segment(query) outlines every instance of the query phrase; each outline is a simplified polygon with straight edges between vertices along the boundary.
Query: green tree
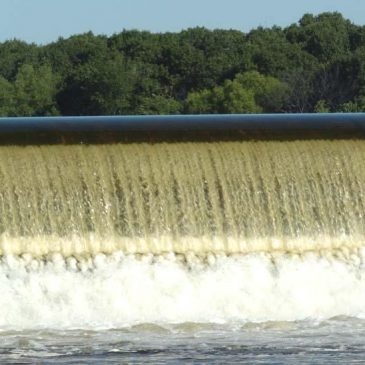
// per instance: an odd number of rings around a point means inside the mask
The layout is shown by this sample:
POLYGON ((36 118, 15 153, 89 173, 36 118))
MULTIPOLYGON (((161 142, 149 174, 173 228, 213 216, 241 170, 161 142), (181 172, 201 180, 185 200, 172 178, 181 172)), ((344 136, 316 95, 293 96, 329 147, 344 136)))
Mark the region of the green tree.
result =
POLYGON ((185 102, 185 112, 195 114, 207 114, 213 112, 213 94, 212 90, 205 89, 198 92, 193 92, 189 93, 185 102))
POLYGON ((299 22, 299 25, 292 25, 287 31, 287 38, 293 43, 300 44, 303 48, 305 50, 316 57, 321 63, 330 63, 346 55, 350 50, 350 35, 351 31, 354 31, 354 27, 349 20, 344 19, 340 13, 334 12, 333 13, 327 12, 316 16, 309 14, 304 15, 299 22))
POLYGON ((313 109, 313 93, 315 81, 316 71, 310 68, 295 68, 286 70, 282 75, 281 79, 284 81, 288 88, 288 92, 286 100, 282 109, 286 112, 292 112, 296 113, 311 112, 313 109))
POLYGON ((248 113, 269 112, 280 111, 287 96, 288 89, 286 85, 273 77, 265 76, 255 71, 251 71, 242 74, 238 74, 233 81, 226 80, 222 86, 218 86, 210 90, 205 89, 199 92, 191 93, 187 97, 186 108, 187 112, 194 113, 248 113))
POLYGON ((73 72, 66 80, 65 86, 58 96, 58 101, 62 114, 67 115, 101 115, 130 114, 134 112, 131 109, 131 100, 137 79, 139 70, 137 65, 127 61, 120 55, 116 55, 113 59, 96 59, 78 67, 73 72))
POLYGON ((260 106, 263 112, 277 112, 281 111, 285 102, 287 98, 289 89, 287 85, 279 80, 273 77, 269 76, 265 76, 256 71, 251 71, 239 74, 238 74, 235 79, 238 83, 242 85, 246 89, 250 90, 253 92, 256 104, 260 106))
POLYGON ((346 112, 350 113, 355 112, 365 112, 365 96, 357 96, 354 101, 349 101, 340 105, 339 106, 337 109, 338 112, 346 112))
MULTIPOLYGON (((229 113, 257 113, 262 112, 262 107, 256 104, 255 97, 255 91, 249 88, 245 88, 240 82, 236 80, 232 81, 229 80, 224 83, 223 89, 221 87, 221 100, 218 99, 218 104, 221 110, 218 110, 218 112, 229 113)), ((218 97, 220 94, 217 93, 218 97)))
POLYGON ((15 102, 14 97, 15 99, 14 90, 14 86, 2 76, 0 76, 0 116, 3 117, 14 115, 15 111, 15 102))
POLYGON ((330 109, 326 101, 322 99, 323 100, 319 100, 316 104, 314 110, 317 113, 326 113, 330 112, 330 109))
POLYGON ((38 68, 34 68, 32 65, 24 64, 19 70, 14 83, 15 92, 14 93, 15 106, 14 115, 19 116, 36 116, 57 115, 58 112, 55 99, 57 79, 48 65, 43 65, 38 68))
POLYGON ((34 44, 28 44, 22 41, 14 39, 15 40, 10 40, 0 44, 0 75, 7 79, 9 81, 14 81, 18 72, 20 67, 25 64, 38 65, 39 61, 39 54, 40 48, 34 44))
POLYGON ((234 30, 210 30, 200 27, 192 28, 176 33, 153 33, 135 30, 125 30, 110 37, 95 35, 90 32, 69 37, 44 46, 39 46, 15 40, 0 43, 0 115, 53 115, 59 111, 63 115, 118 114, 224 113, 281 112, 308 112, 328 110, 363 110, 362 98, 365 93, 365 27, 355 25, 337 13, 324 13, 317 15, 306 14, 297 23, 285 28, 278 27, 253 29, 247 34, 234 30))
POLYGON ((107 37, 103 36, 96 36, 91 32, 75 35, 67 39, 59 38, 57 41, 43 47, 39 52, 41 60, 51 66, 53 71, 65 79, 79 67, 97 59, 102 59, 111 58, 112 54, 109 55, 109 52, 107 42, 107 37))
POLYGON ((180 114, 182 107, 181 103, 176 100, 172 98, 166 97, 159 95, 155 95, 148 97, 143 97, 139 99, 139 102, 135 110, 137 114, 146 115, 153 114, 157 115, 170 114, 180 114))

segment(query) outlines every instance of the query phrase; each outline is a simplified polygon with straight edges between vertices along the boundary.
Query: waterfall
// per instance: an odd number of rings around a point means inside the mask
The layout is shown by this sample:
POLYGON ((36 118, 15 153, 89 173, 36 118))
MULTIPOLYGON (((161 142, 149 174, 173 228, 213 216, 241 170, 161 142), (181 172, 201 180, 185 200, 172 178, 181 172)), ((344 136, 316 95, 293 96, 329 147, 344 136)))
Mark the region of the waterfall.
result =
POLYGON ((362 140, 235 141, 213 142, 128 143, 91 145, 0 146, 0 254, 29 254, 40 257, 58 253, 65 257, 109 254, 119 251, 136 254, 156 254, 171 253, 185 255, 191 253, 196 255, 277 252, 303 253, 308 251, 337 250, 345 252, 362 247, 365 243, 365 145, 362 140))

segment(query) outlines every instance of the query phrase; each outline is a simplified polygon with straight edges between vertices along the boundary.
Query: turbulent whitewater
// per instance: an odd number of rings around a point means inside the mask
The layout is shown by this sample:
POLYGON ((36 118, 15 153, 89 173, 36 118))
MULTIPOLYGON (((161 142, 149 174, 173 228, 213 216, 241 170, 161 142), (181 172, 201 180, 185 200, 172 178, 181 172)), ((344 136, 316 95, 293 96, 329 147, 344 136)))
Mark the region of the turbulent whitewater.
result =
POLYGON ((265 254, 257 254, 211 257, 204 261, 194 256, 182 259, 175 255, 157 256, 148 255, 139 257, 117 253, 109 256, 101 255, 78 261, 73 258, 65 259, 58 255, 47 261, 35 260, 28 256, 4 258, 0 265, 1 309, 0 326, 2 330, 46 328, 61 329, 97 329, 122 328, 140 324, 153 323, 161 325, 191 323, 225 324, 229 327, 255 322, 309 320, 322 320, 338 316, 365 318, 365 250, 344 260, 332 255, 319 257, 313 254, 272 256, 265 254))

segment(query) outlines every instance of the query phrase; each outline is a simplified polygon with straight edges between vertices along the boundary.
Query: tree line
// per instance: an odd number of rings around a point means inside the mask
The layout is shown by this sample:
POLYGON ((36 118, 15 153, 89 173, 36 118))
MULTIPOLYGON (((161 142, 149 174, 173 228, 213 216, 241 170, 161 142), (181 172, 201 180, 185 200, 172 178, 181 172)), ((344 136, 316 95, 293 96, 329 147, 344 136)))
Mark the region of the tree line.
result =
POLYGON ((200 27, 188 29, 177 33, 151 33, 146 31, 126 30, 111 36, 95 35, 91 32, 74 36, 44 45, 29 44, 15 39, 0 43, 0 116, 103 115, 150 114, 240 113, 313 112, 352 112, 365 111, 365 26, 355 25, 338 13, 323 13, 316 16, 307 13, 298 22, 287 27, 257 28, 245 33, 235 30, 210 30, 200 27))

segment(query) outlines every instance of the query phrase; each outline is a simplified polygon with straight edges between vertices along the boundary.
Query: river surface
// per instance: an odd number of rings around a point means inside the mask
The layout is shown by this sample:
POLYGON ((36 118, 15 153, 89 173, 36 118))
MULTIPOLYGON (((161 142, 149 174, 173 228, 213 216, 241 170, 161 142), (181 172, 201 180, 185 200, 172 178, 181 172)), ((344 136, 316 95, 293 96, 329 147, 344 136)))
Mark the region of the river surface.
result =
POLYGON ((104 330, 77 330, 55 331, 49 330, 27 331, 10 331, 1 333, 0 338, 1 363, 23 364, 32 363, 57 364, 113 364, 128 363, 141 364, 149 362, 154 364, 177 363, 216 363, 285 364, 325 364, 364 363, 365 355, 365 321, 354 318, 338 317, 326 321, 315 323, 306 321, 296 322, 268 322, 259 324, 249 323, 242 325, 237 324, 215 325, 186 323, 175 325, 142 324, 122 329, 104 330))

